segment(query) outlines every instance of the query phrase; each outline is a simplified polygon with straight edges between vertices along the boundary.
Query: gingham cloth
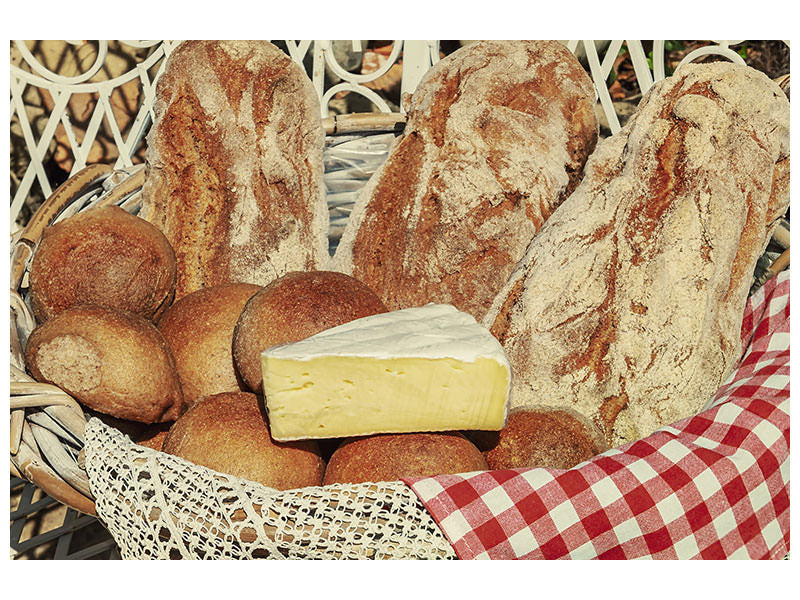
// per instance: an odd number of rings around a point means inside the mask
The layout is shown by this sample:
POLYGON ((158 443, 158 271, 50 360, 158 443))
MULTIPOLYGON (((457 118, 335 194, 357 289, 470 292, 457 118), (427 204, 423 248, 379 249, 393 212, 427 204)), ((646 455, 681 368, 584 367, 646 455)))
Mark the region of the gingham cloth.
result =
POLYGON ((765 284, 748 300, 742 328, 744 354, 738 366, 701 414, 665 427, 648 437, 604 453, 569 470, 536 468, 503 470, 404 480, 418 495, 462 559, 561 558, 783 558, 789 550, 789 276, 787 270, 765 284))

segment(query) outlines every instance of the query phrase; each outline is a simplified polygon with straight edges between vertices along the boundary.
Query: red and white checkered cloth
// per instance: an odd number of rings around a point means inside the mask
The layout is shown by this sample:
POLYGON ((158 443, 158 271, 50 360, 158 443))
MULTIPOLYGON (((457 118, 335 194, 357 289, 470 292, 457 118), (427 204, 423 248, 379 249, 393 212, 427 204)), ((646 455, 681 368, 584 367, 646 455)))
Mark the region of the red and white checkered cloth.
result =
POLYGON ((461 558, 613 558, 782 558, 789 550, 789 274, 787 270, 768 282, 748 300, 742 330, 745 351, 741 362, 702 413, 659 430, 646 438, 604 453, 569 470, 536 468, 503 470, 405 480, 424 503, 461 558))

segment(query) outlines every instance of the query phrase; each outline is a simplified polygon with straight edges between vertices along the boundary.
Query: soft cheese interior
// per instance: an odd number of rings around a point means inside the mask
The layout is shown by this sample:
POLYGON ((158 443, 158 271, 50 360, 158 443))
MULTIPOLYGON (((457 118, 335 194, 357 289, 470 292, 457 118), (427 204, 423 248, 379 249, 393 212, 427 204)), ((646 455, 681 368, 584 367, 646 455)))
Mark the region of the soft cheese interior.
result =
POLYGON ((511 379, 510 367, 501 347, 492 335, 469 315, 449 305, 432 305, 366 317, 326 331, 299 342, 268 349, 262 353, 264 388, 272 436, 277 440, 341 437, 372 434, 469 429, 499 430, 504 426, 511 379))

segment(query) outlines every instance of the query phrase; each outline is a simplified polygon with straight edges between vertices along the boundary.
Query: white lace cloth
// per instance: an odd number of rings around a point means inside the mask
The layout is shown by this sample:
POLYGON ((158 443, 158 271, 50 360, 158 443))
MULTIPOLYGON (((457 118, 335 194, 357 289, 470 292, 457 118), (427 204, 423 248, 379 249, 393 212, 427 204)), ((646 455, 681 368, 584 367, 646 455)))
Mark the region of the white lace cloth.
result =
POLYGON ((128 559, 151 559, 346 558, 350 559, 385 558, 456 558, 454 551, 413 491, 401 482, 335 485, 280 491, 196 465, 182 459, 137 445, 120 432, 92 417, 87 424, 85 435, 85 463, 98 514, 118 544, 122 558, 128 559))

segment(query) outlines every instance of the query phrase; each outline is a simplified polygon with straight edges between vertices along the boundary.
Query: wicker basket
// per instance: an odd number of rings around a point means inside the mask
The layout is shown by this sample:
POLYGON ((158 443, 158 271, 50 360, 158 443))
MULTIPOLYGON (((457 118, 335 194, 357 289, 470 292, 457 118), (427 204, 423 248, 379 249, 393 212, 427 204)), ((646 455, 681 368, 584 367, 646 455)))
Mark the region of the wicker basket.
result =
MULTIPOLYGON (((145 172, 143 166, 116 171, 105 165, 91 165, 77 173, 55 191, 39 209, 24 229, 14 236, 11 247, 11 474, 28 479, 52 497, 75 510, 92 515, 98 514, 86 469, 84 450, 86 426, 90 416, 71 396, 56 386, 34 381, 25 371, 24 347, 29 335, 36 325, 28 300, 28 270, 36 247, 46 227, 78 212, 99 206, 116 205, 136 215, 141 205, 140 194, 145 172)), ((397 502, 406 520, 360 513, 349 521, 349 527, 357 533, 355 540, 372 540, 368 533, 375 529, 376 517, 382 530, 384 550, 361 541, 340 549, 335 541, 317 540, 324 548, 312 554, 330 557, 387 557, 452 558, 456 555, 417 497, 401 481, 384 484, 362 484, 351 486, 331 486, 324 494, 331 511, 318 510, 322 523, 335 521, 345 505, 375 500, 378 511, 386 501, 397 502)), ((349 140, 402 131, 404 115, 366 112, 323 119, 327 149, 349 140)), ((289 491, 261 498, 258 503, 270 506, 264 512, 273 515, 311 501, 308 495, 289 491)), ((349 211, 330 195, 331 230, 334 240, 339 236, 349 211)), ((299 556, 277 543, 271 553, 277 556, 299 556)), ((246 532, 237 541, 243 544, 254 542, 246 532)), ((285 518, 271 533, 281 539, 280 526, 285 524, 285 518)), ((360 173, 362 185, 370 173, 360 173)), ((203 518, 195 509, 192 518, 203 518)), ((298 544, 291 541, 287 544, 293 548, 298 544)), ((261 492, 256 485, 255 496, 261 492)), ((326 528, 318 525, 317 532, 326 528)))
MULTIPOLYGON (((134 214, 138 213, 140 206, 140 193, 144 180, 144 166, 114 171, 111 166, 96 164, 82 169, 57 189, 36 212, 25 228, 15 234, 11 244, 11 407, 11 473, 32 481, 54 498, 83 513, 96 514, 94 502, 83 465, 82 447, 84 430, 87 418, 82 407, 64 391, 53 385, 36 382, 25 371, 24 346, 36 323, 26 297, 28 271, 33 255, 46 227, 80 211, 99 206, 117 205, 134 214)), ((364 113, 325 118, 323 122, 328 146, 348 135, 362 136, 401 131, 404 124, 404 116, 396 113, 364 113)), ((331 203, 333 210, 341 210, 340 206, 331 203)), ((332 226, 338 220, 332 217, 332 226)))
MULTIPOLYGON (((115 204, 134 214, 140 209, 140 192, 144 179, 143 166, 117 171, 106 165, 91 165, 77 173, 54 192, 35 214, 25 228, 13 237, 11 247, 11 427, 10 446, 12 474, 28 479, 54 498, 78 511, 93 515, 97 513, 85 466, 83 450, 87 416, 75 400, 56 386, 35 382, 26 372, 24 360, 24 344, 36 324, 27 300, 27 276, 32 256, 45 228, 56 221, 92 207, 115 204)), ((342 134, 364 134, 396 132, 403 128, 403 116, 396 114, 360 114, 323 120, 329 143, 342 134)), ((423 516, 416 526, 422 530, 427 541, 422 556, 452 558, 455 553, 431 519, 423 516)), ((788 265, 788 235, 785 229, 779 232, 787 238, 779 243, 787 249, 775 262, 773 253, 758 284, 788 265)), ((418 550, 397 548, 397 556, 416 557, 421 555, 418 550)), ((352 486, 343 492, 338 486, 332 489, 333 495, 354 493, 360 486, 352 486)), ((361 484, 362 492, 368 495, 377 492, 374 484, 361 484)), ((291 503, 293 491, 281 493, 278 502, 291 503)), ((377 491, 381 493, 392 493, 404 486, 398 481, 396 487, 377 491)), ((789 79, 786 75, 779 82, 784 89, 788 89, 789 79)), ((414 503, 414 496, 410 491, 406 502, 414 503)), ((423 505, 417 500, 419 510, 426 514, 423 505)), ((339 555, 348 556, 350 552, 345 548, 339 555)))

